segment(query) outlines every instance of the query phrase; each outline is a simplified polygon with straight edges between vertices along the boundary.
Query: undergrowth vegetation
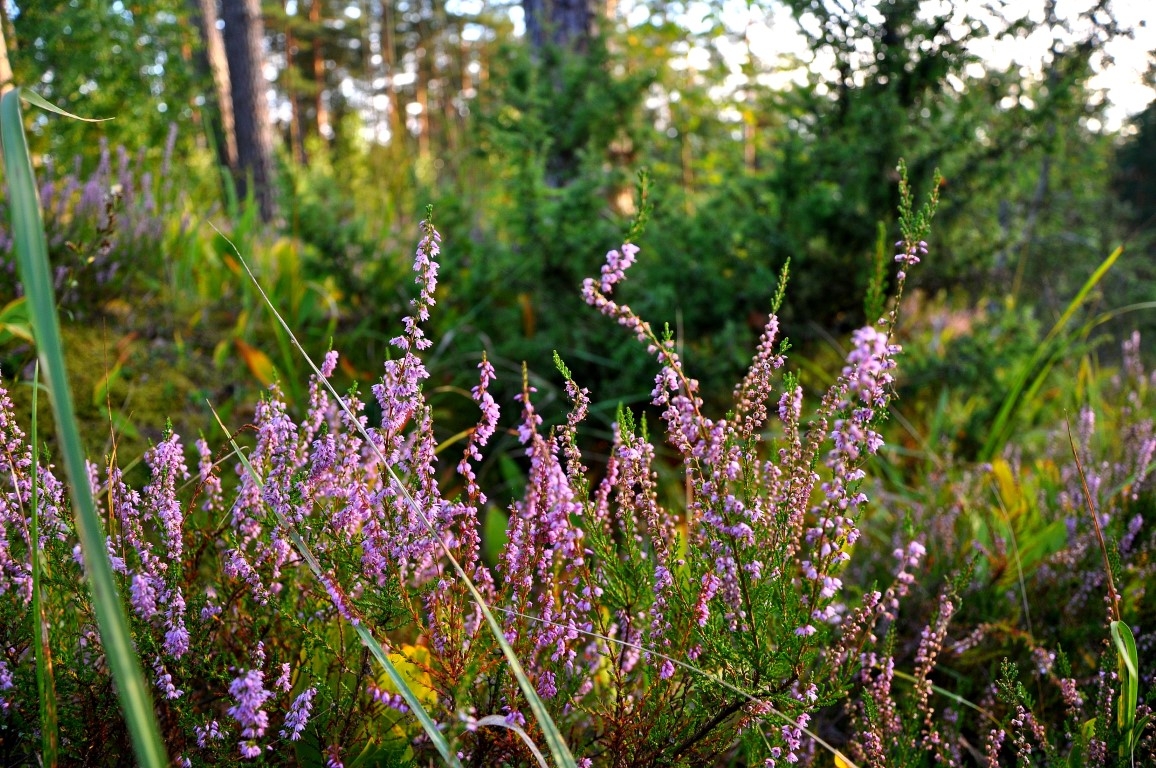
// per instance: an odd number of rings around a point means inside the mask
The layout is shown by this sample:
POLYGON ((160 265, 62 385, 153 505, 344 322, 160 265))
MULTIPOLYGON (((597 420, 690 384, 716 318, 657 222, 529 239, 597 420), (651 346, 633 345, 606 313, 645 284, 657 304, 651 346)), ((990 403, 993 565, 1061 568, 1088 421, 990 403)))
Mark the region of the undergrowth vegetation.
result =
MULTIPOLYGON (((783 268, 754 356, 725 409, 705 401, 672 329, 659 330, 620 299, 648 208, 578 294, 591 309, 618 323, 654 376, 647 407, 618 406, 608 434, 588 427, 593 395, 557 351, 552 382, 515 371, 512 400, 494 397, 499 373, 483 351, 472 371, 470 425, 442 429, 432 364, 448 342, 436 336, 442 240, 428 211, 411 268, 417 286, 397 334, 379 340, 383 366, 367 386, 341 350, 350 318, 332 306, 361 274, 318 283, 299 274, 300 241, 232 241, 159 213, 150 182, 120 153, 120 204, 85 190, 110 186, 112 157, 106 153, 90 183, 68 175, 40 189, 49 237, 36 233, 61 268, 45 286, 20 262, 26 298, 9 304, 6 372, 25 375, 33 405, 41 386, 31 353, 61 342, 42 322, 59 307, 84 321, 84 309, 132 313, 115 282, 136 256, 181 246, 221 267, 180 273, 193 259, 175 259, 155 280, 198 286, 211 312, 239 302, 228 337, 207 344, 218 367, 230 361, 268 386, 255 406, 219 411, 220 431, 205 410, 156 432, 137 467, 112 411, 110 370, 102 390, 112 443, 67 477, 58 465, 79 447, 59 409, 51 442, 36 407, 16 407, 5 382, 0 398, 0 756, 4 765, 118 765, 135 750, 144 765, 154 736, 177 764, 711 766, 1140 765, 1156 758, 1150 715, 1156 492, 1152 389, 1137 335, 1127 340, 1117 369, 1079 360, 1079 385, 1057 397, 1061 407, 1032 414, 1045 440, 1017 440, 1019 405, 982 404, 1004 415, 1006 440, 969 446, 954 436, 886 427, 900 383, 900 323, 908 274, 925 258, 941 180, 918 207, 900 165, 898 241, 867 292, 867 324, 853 331, 835 374, 819 388, 814 370, 790 366, 778 313, 789 284, 783 268), (321 325, 332 349, 304 350, 296 331, 321 325), (485 459, 500 440, 517 442, 488 476, 485 459), (541 391, 548 382, 569 404, 547 415, 541 391), (250 258, 275 300, 244 278, 250 258), (125 641, 114 639, 110 604, 126 628, 125 641), (125 654, 148 683, 133 690, 125 654)), ((1059 347, 1030 348, 1009 380, 1033 395, 1044 388, 1059 347)), ((168 331, 195 333, 197 323, 173 315, 168 331)), ((949 408, 913 398, 941 425, 949 408)), ((64 382, 49 370, 49 394, 59 399, 64 382)))

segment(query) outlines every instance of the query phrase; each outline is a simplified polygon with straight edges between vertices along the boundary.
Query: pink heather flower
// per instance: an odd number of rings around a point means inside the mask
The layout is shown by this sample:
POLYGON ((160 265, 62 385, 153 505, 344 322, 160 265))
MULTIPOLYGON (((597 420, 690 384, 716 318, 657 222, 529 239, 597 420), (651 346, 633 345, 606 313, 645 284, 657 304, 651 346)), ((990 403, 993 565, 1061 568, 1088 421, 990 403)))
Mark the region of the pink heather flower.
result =
POLYGON ((165 625, 166 629, 164 645, 165 652, 174 658, 181 658, 189 649, 190 640, 189 634, 184 622, 184 616, 186 607, 182 592, 178 586, 166 591, 167 605, 165 625))
POLYGON ((289 663, 282 663, 280 666, 280 673, 274 685, 275 688, 279 688, 286 692, 290 691, 292 686, 290 680, 291 668, 289 663))
POLYGON ((817 631, 815 627, 809 624, 803 626, 796 629, 794 634, 797 636, 809 636, 814 635, 817 631))
POLYGON ((853 350, 848 354, 847 363, 841 374, 850 380, 849 395, 858 395, 861 402, 868 406, 881 407, 886 405, 888 399, 887 386, 894 381, 890 371, 895 368, 894 358, 902 349, 897 345, 890 345, 886 334, 871 326, 866 326, 855 331, 852 335, 853 350))
POLYGON ((171 675, 166 669, 161 659, 158 657, 154 659, 153 668, 156 676, 155 681, 157 687, 162 693, 166 699, 175 699, 180 698, 184 692, 176 688, 171 675))
POLYGON ((150 619, 158 613, 156 602, 157 598, 157 591, 148 575, 138 572, 133 576, 130 586, 130 602, 137 614, 144 620, 150 619))
POLYGON ((538 695, 544 698, 551 698, 557 695, 557 689, 554 672, 547 670, 540 674, 536 688, 538 695))
POLYGON ((660 669, 659 675, 660 679, 666 680, 673 676, 675 669, 674 665, 670 659, 665 660, 660 669))
POLYGON ((924 241, 919 241, 915 243, 907 243, 903 241, 899 241, 894 245, 902 251, 896 255, 894 260, 905 267, 909 267, 914 265, 920 263, 920 255, 927 255, 928 251, 928 244, 924 241))
MULTIPOLYGON (((14 686, 14 682, 13 675, 6 661, 0 659, 0 691, 11 690, 14 686)), ((10 708, 10 703, 5 696, 0 696, 0 713, 4 713, 10 708)))
POLYGON ((203 726, 198 725, 193 728, 196 735, 198 748, 204 749, 209 741, 221 740, 224 736, 217 721, 213 720, 203 726))
POLYGON ((160 525, 167 558, 170 562, 179 563, 183 553, 182 527, 183 515, 181 504, 176 497, 177 482, 190 477, 184 458, 184 452, 178 435, 174 432, 165 440, 149 449, 145 455, 145 461, 153 475, 150 482, 143 490, 144 512, 152 515, 160 525))
POLYGON ((457 467, 458 472, 466 482, 466 495, 475 505, 484 505, 488 500, 477 484, 476 475, 470 460, 479 461, 483 458, 479 448, 486 445, 496 431, 500 410, 496 402, 488 390, 489 385, 496 377, 495 371, 484 354, 479 366, 479 382, 471 391, 472 399, 478 404, 481 411, 481 419, 470 435, 462 458, 457 467))
POLYGON ((612 250, 607 253, 606 261, 601 270, 600 290, 604 293, 609 293, 615 284, 625 278, 625 272, 635 261, 636 256, 640 249, 636 244, 627 243, 622 246, 621 253, 617 250, 612 250))
POLYGON ((296 698, 286 716, 284 726, 280 733, 282 737, 294 741, 299 740, 310 716, 313 699, 317 692, 316 687, 310 687, 296 698))
POLYGON ((256 741, 263 736, 268 726, 268 714, 261 708, 272 693, 263 688, 264 673, 253 668, 234 679, 230 685, 229 692, 237 703, 226 711, 239 723, 242 729, 242 741, 238 742, 242 757, 249 758, 258 757, 262 752, 256 741))
POLYGON ((704 627, 708 622, 710 614, 709 606, 709 602, 717 593, 722 584, 721 579, 713 572, 708 572, 702 576, 702 589, 695 607, 696 620, 700 627, 704 627))
POLYGON ((346 619, 354 626, 359 625, 359 619, 352 612, 346 595, 332 577, 326 574, 322 574, 319 579, 329 595, 334 606, 342 617, 346 619))
MULTIPOLYGON (((734 392, 737 405, 737 418, 745 438, 750 439, 767 418, 767 403, 772 392, 774 371, 784 365, 785 359, 783 355, 775 353, 774 348, 779 329, 779 321, 776 315, 771 315, 762 333, 755 357, 743 381, 734 392)), ((780 401, 780 414, 782 414, 787 394, 780 401)))

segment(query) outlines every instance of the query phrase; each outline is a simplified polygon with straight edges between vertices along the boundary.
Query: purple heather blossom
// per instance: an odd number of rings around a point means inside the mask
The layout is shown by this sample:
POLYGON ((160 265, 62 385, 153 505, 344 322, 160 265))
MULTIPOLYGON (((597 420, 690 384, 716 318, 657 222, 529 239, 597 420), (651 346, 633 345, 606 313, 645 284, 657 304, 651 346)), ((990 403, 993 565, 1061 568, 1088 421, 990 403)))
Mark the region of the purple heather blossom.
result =
POLYGON ((481 419, 470 435, 464 454, 456 469, 466 482, 466 494, 475 505, 484 505, 487 499, 477 484, 471 460, 479 461, 483 458, 478 447, 485 446, 496 431, 500 410, 496 402, 488 390, 490 383, 496 379, 495 371, 484 354, 479 366, 479 382, 471 391, 471 396, 481 409, 481 419))
POLYGON ((137 614, 143 619, 148 620, 158 613, 157 602, 157 591, 150 576, 139 572, 132 577, 130 588, 130 602, 137 614))
POLYGON ((223 492, 220 478, 215 469, 211 451, 207 441, 201 438, 196 441, 196 447, 198 454, 198 474, 200 494, 203 498, 201 509, 207 512, 219 512, 224 509, 223 492))
POLYGON ((705 627, 709 620, 710 613, 709 606, 709 602, 717 593, 722 583, 718 576, 712 572, 708 572, 702 576, 702 589, 695 607, 695 613, 697 622, 700 627, 705 627))
MULTIPOLYGON (((774 371, 782 367, 785 362, 784 356, 776 353, 774 348, 779 330, 779 320, 773 313, 769 318, 760 339, 755 357, 743 381, 735 390, 735 398, 737 410, 737 422, 745 439, 751 439, 755 433, 767 420, 767 404, 772 392, 774 371)), ((783 405, 780 401, 780 414, 783 405)))
POLYGON ((264 689, 264 673, 256 669, 251 669, 235 678, 230 685, 229 691, 236 703, 227 710, 228 714, 235 719, 242 728, 239 746, 242 757, 249 758, 258 757, 261 753, 261 747, 256 743, 264 734, 268 726, 268 714, 261 708, 272 693, 264 689))
POLYGON ((282 663, 280 666, 280 672, 277 679, 274 684, 274 688, 279 688, 286 692, 290 691, 292 687, 290 680, 291 672, 291 668, 289 663, 282 663))
MULTIPOLYGON (((6 661, 0 658, 0 691, 4 691, 11 690, 14 686, 13 674, 6 661)), ((10 707, 11 703, 6 696, 0 695, 0 714, 5 713, 10 707)))
POLYGON ((310 687, 296 698, 285 718, 284 726, 280 733, 282 737, 294 741, 299 740, 309 720, 313 700, 318 690, 314 687, 310 687))
POLYGON ((223 572, 229 578, 239 579, 248 584, 255 599, 262 605, 266 604, 269 598, 269 591, 262 581, 260 576, 249 562, 242 551, 238 549, 229 549, 224 554, 223 572))
POLYGON ((897 249, 903 249, 895 257, 895 261, 907 267, 920 263, 920 255, 926 255, 928 252, 928 245, 925 241, 920 241, 913 243, 903 241, 899 241, 894 244, 897 249))
POLYGON ((176 688, 172 676, 167 670, 159 657, 155 658, 152 666, 155 674, 155 683, 166 699, 175 699, 179 698, 183 695, 183 691, 176 688))
POLYGON ((604 293, 609 293, 617 283, 625 278, 625 271, 633 264, 640 249, 636 244, 627 243, 622 246, 621 251, 612 250, 607 253, 605 263, 601 269, 600 290, 604 293))
POLYGON ((166 591, 166 600, 167 604, 165 624, 166 629, 164 646, 165 652, 174 658, 181 658, 189 649, 189 634, 184 622, 186 606, 180 587, 174 587, 166 591))
POLYGON ((359 620, 357 616, 353 614, 347 597, 344 592, 333 578, 326 574, 321 574, 319 578, 330 598, 334 607, 341 616, 355 626, 359 625, 359 620))
POLYGON ((547 670, 542 672, 539 676, 536 688, 538 695, 544 698, 551 698, 558 694, 554 672, 547 670))
POLYGON ((183 515, 181 504, 176 497, 177 482, 188 478, 189 474, 184 458, 184 452, 178 435, 173 433, 165 440, 149 449, 145 454, 145 461, 152 474, 152 480, 145 487, 142 494, 145 503, 144 512, 153 516, 159 525, 165 547, 165 555, 170 562, 179 563, 183 553, 182 531, 183 515))
POLYGON ((372 679, 367 686, 367 691, 373 700, 399 713, 404 714, 409 713, 410 709, 403 696, 399 693, 394 693, 378 686, 372 679))
POLYGON ((198 748, 205 749, 209 741, 223 740, 224 736, 221 730, 218 721, 213 720, 203 726, 199 725, 194 727, 198 748))

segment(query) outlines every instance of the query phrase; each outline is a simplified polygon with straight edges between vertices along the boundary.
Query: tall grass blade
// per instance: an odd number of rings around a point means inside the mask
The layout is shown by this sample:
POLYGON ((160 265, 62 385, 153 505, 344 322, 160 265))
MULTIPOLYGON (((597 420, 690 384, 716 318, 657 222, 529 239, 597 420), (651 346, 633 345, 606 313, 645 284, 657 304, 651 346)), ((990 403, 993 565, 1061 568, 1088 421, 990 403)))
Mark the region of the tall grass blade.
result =
POLYGON ((1062 343, 1061 335, 1075 314, 1085 302, 1091 292, 1113 266, 1123 252, 1123 245, 1115 249, 1097 268, 1087 280, 1030 358, 1021 368, 1003 401, 990 429, 979 457, 979 461, 990 461, 1002 448, 1010 437, 1014 426, 1014 420, 1023 404, 1031 399, 1041 388, 1055 362, 1065 350, 1066 345, 1062 343))
POLYGON ((1121 690, 1118 706, 1118 723, 1121 734, 1129 742, 1135 722, 1135 717, 1138 700, 1139 679, 1138 666, 1138 652, 1134 637, 1128 625, 1121 621, 1112 621, 1110 625, 1110 633, 1118 655, 1121 690))
POLYGON ((389 475, 410 508, 433 534, 456 573, 483 614, 543 734, 556 768, 577 768, 576 762, 565 741, 505 636, 504 630, 485 600, 441 536, 406 488, 375 442, 326 378, 302 346, 294 333, 267 295, 236 246, 217 230, 230 245, 266 304, 288 336, 291 342, 318 378, 350 418, 389 475))
MULTIPOLYGON (((391 661, 380 644, 364 624, 359 621, 354 624, 354 628, 362 642, 383 668, 430 739, 447 764, 456 768, 461 768, 461 763, 442 732, 424 708, 419 698, 391 661)), ((326 582, 319 562, 296 530, 279 510, 267 505, 277 518, 279 523, 296 549, 309 566, 320 585, 326 582)), ((248 474, 259 489, 264 487, 263 480, 231 436, 228 441, 248 474)), ((214 409, 213 414, 224 432, 229 433, 214 409)))
POLYGON ((505 718, 497 715, 490 715, 477 720, 477 726, 483 726, 498 727, 511 730, 517 734, 527 746, 537 761, 540 768, 549 768, 545 758, 525 730, 516 724, 507 722, 505 718))
POLYGON ((58 762, 59 725, 57 712, 56 691, 51 656, 50 629, 44 609, 41 580, 42 565, 39 541, 39 487, 38 416, 39 362, 34 372, 31 407, 32 413, 30 436, 32 465, 31 470, 31 520, 29 542, 32 583, 32 604, 31 619, 40 712, 42 743, 42 764, 48 768, 55 768, 58 762))
POLYGON ((18 88, 0 98, 0 139, 8 187, 14 245, 21 281, 29 301, 38 354, 49 388, 49 395, 57 427, 59 447, 64 459, 88 582, 102 642, 139 764, 148 768, 168 764, 150 694, 131 637, 106 550, 106 537, 95 508, 69 389, 41 211, 30 158, 24 134, 18 88))

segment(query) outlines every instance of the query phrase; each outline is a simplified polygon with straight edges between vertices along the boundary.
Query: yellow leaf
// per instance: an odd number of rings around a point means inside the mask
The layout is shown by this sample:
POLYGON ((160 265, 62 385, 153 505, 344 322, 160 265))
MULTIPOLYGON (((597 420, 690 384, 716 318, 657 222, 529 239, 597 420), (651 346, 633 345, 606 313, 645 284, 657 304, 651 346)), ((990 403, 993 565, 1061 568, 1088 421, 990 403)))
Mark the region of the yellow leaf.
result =
MULTIPOLYGON (((399 651, 388 654, 390 659, 411 690, 424 705, 429 706, 437 702, 437 693, 432 687, 432 678, 427 670, 430 660, 429 648, 407 644, 402 644, 399 651)), ((387 674, 383 672, 378 680, 379 687, 393 693, 399 693, 387 674)))

